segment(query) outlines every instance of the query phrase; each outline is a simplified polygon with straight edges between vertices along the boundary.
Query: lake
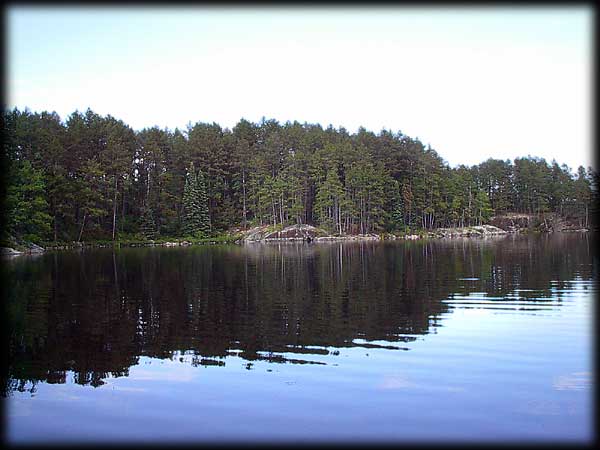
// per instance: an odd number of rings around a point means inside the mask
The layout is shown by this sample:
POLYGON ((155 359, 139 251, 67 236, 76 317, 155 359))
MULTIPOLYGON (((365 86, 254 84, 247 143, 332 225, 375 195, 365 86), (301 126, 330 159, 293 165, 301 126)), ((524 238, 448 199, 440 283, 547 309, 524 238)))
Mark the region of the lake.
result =
POLYGON ((490 238, 417 241, 275 244, 105 249, 55 252, 4 260, 9 364, 3 382, 7 443, 189 443, 265 443, 520 442, 584 443, 593 441, 593 309, 599 265, 592 232, 536 235, 512 235, 490 238))

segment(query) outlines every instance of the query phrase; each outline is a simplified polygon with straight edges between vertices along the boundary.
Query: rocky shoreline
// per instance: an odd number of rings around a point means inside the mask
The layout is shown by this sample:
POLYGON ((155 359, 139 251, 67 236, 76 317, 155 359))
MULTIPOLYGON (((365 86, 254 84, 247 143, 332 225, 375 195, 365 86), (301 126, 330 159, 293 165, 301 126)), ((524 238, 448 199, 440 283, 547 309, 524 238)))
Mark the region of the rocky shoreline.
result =
POLYGON ((312 242, 394 240, 442 239, 449 238, 484 238, 531 231, 548 232, 588 232, 588 229, 575 226, 553 215, 549 215, 545 217, 536 217, 524 215, 508 214, 509 215, 493 217, 490 224, 475 226, 448 228, 441 228, 416 234, 404 233, 400 234, 386 233, 381 234, 331 235, 324 230, 310 225, 294 225, 274 230, 272 226, 259 226, 246 230, 235 230, 243 236, 234 242, 239 243, 276 242, 290 242, 299 241, 312 242))
MULTIPOLYGON (((399 234, 387 233, 381 234, 331 235, 324 230, 310 225, 293 225, 281 228, 266 225, 262 226, 257 226, 247 230, 235 229, 228 233, 233 237, 229 242, 244 244, 278 242, 315 242, 360 241, 403 240, 460 238, 483 238, 535 230, 543 232, 588 232, 588 229, 569 226, 564 226, 564 222, 560 222, 555 219, 539 221, 533 229, 531 219, 526 216, 519 216, 515 215, 495 218, 490 222, 498 224, 451 228, 441 228, 417 234, 399 234)), ((138 247, 161 246, 167 247, 218 244, 218 240, 195 243, 184 240, 170 241, 148 241, 119 243, 119 247, 138 247)), ((13 256, 38 254, 43 253, 46 249, 30 242, 21 245, 19 250, 9 247, 0 247, 0 256, 13 256)), ((47 249, 58 250, 81 248, 90 248, 113 247, 113 243, 90 243, 74 242, 69 244, 50 246, 47 249)))
POLYGON ((281 229, 275 229, 271 226, 258 226, 245 231, 240 230, 242 237, 235 242, 238 243, 275 242, 288 241, 293 242, 297 241, 316 242, 336 241, 345 240, 378 240, 382 238, 376 234, 340 235, 331 235, 324 230, 310 225, 292 225, 281 229))
POLYGON ((25 255, 40 254, 45 252, 45 248, 33 243, 26 243, 21 246, 22 250, 17 250, 11 247, 0 247, 0 256, 10 256, 25 255))
POLYGON ((456 228, 441 228, 421 234, 422 235, 409 234, 396 237, 392 237, 389 239, 406 239, 411 240, 425 238, 435 239, 438 238, 453 238, 476 237, 488 237, 508 234, 511 232, 491 225, 481 225, 479 226, 475 226, 456 228))
POLYGON ((482 237, 508 234, 508 232, 492 225, 486 225, 458 228, 442 228, 420 234, 398 234, 386 233, 381 235, 372 233, 368 234, 348 235, 330 235, 324 230, 308 225, 292 225, 279 230, 272 230, 272 227, 266 226, 259 226, 243 232, 244 236, 235 243, 280 242, 292 242, 296 241, 317 242, 348 241, 352 241, 403 240, 414 240, 428 238, 482 237))

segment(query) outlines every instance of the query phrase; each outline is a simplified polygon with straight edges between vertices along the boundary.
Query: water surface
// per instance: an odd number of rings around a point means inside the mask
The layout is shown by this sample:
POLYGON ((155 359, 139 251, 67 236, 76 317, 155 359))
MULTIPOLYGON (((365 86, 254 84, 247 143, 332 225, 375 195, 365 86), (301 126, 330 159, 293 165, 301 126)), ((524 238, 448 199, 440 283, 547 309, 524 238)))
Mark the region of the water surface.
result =
POLYGON ((332 442, 461 441, 494 442, 588 442, 593 439, 592 380, 592 318, 598 267, 592 234, 556 234, 548 235, 400 242, 366 242, 315 244, 267 244, 165 248, 105 249, 52 253, 3 261, 8 287, 9 367, 3 389, 5 397, 6 435, 9 443, 91 442, 332 442))

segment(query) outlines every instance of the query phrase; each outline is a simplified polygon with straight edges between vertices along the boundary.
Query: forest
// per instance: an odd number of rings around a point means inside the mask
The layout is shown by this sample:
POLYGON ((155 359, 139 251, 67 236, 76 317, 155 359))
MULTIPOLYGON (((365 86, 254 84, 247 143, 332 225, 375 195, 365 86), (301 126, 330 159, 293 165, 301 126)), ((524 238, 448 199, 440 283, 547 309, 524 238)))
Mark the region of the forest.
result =
POLYGON ((484 224, 494 215, 510 212, 533 214, 554 213, 578 222, 581 227, 591 227, 597 195, 598 173, 581 165, 575 173, 564 164, 529 155, 511 160, 488 159, 477 165, 452 167, 431 147, 398 131, 371 132, 361 127, 353 134, 344 129, 299 122, 280 122, 263 118, 258 124, 242 119, 230 130, 215 123, 189 123, 186 130, 152 127, 137 131, 112 115, 102 116, 90 110, 74 112, 64 121, 55 113, 13 109, 4 111, 4 150, 2 156, 3 240, 10 235, 34 242, 112 240, 127 238, 212 237, 231 229, 262 225, 312 224, 339 235, 390 232, 403 233, 416 230, 484 224))

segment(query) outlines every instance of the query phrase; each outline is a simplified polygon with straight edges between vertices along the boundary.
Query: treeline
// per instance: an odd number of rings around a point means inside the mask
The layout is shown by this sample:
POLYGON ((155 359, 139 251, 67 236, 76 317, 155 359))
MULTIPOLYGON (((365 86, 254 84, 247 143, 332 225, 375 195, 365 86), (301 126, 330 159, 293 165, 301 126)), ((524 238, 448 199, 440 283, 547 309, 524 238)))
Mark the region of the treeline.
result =
POLYGON ((76 111, 63 122, 56 113, 11 110, 4 113, 5 232, 31 240, 67 240, 116 239, 125 235, 164 236, 213 235, 231 228, 263 224, 314 224, 338 233, 363 233, 484 224, 492 215, 510 211, 535 214, 553 212, 578 221, 582 227, 590 226, 597 174, 590 168, 579 167, 576 175, 565 165, 530 156, 508 161, 490 159, 476 166, 451 168, 431 147, 401 133, 384 130, 377 134, 362 128, 353 134, 342 128, 267 120, 255 123, 242 119, 230 130, 213 123, 189 124, 187 130, 150 128, 137 131, 110 115, 103 117, 88 109, 85 113, 76 111))

